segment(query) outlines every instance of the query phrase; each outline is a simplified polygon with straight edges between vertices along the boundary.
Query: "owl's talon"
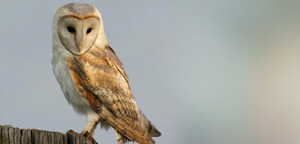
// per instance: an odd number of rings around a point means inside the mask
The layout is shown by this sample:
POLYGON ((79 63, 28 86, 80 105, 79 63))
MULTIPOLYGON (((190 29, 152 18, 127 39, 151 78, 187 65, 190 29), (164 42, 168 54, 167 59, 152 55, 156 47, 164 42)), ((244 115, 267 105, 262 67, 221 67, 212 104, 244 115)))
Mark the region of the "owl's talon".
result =
POLYGON ((67 133, 69 133, 78 135, 80 134, 76 132, 71 129, 72 130, 68 130, 67 133))
POLYGON ((90 134, 89 133, 88 131, 81 131, 83 132, 79 133, 85 137, 86 137, 90 134))
POLYGON ((95 139, 92 137, 88 131, 83 132, 85 131, 81 132, 80 135, 82 135, 90 140, 94 143, 97 143, 95 139))
POLYGON ((98 144, 94 138, 90 135, 89 136, 89 132, 84 132, 78 133, 74 131, 71 129, 72 130, 68 130, 67 133, 78 135, 84 136, 85 137, 91 141, 94 143, 92 144, 98 144))
POLYGON ((92 142, 97 144, 96 140, 91 136, 90 135, 88 136, 84 136, 87 138, 92 141, 92 142))

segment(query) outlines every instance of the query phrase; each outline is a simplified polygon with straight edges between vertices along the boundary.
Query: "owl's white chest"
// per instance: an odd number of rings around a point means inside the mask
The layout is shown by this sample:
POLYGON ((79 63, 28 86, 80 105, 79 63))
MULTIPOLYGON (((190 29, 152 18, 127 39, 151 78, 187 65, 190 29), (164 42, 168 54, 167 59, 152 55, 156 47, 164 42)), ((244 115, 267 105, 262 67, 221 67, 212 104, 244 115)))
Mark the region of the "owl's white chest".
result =
POLYGON ((72 56, 70 53, 62 51, 60 52, 57 51, 56 53, 55 50, 53 54, 52 61, 53 71, 60 86, 64 94, 66 99, 67 99, 68 103, 72 105, 75 111, 81 114, 86 114, 92 111, 93 111, 90 107, 88 102, 84 97, 80 95, 74 84, 72 79, 70 73, 68 66, 67 59, 68 57, 72 56))

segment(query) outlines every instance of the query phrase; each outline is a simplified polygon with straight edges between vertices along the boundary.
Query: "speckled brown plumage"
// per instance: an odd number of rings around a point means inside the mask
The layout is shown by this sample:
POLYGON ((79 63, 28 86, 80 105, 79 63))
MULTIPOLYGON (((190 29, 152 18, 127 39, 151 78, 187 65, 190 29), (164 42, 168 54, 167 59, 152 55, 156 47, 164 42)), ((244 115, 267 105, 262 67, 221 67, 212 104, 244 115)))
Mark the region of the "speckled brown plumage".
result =
POLYGON ((128 78, 125 72, 122 64, 117 56, 113 50, 109 46, 105 46, 107 47, 101 49, 96 47, 91 48, 89 51, 84 54, 76 56, 68 60, 68 64, 71 76, 76 87, 78 91, 81 95, 87 99, 91 107, 95 112, 99 113, 101 118, 105 120, 108 124, 115 128, 119 133, 123 135, 130 140, 136 141, 136 142, 148 144, 153 143, 153 141, 150 134, 145 127, 145 124, 142 123, 142 119, 134 97, 132 93, 129 85, 128 78))

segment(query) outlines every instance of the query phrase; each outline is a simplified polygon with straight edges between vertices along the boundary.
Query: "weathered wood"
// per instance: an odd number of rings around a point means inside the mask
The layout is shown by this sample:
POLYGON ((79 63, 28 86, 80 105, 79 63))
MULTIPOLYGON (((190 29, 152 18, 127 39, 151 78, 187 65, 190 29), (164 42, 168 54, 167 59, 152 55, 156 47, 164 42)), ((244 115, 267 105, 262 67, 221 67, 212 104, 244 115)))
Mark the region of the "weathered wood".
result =
POLYGON ((69 133, 65 134, 58 132, 47 131, 43 130, 33 129, 22 129, 11 127, 5 126, 1 126, 0 124, 0 144, 96 144, 96 142, 94 142, 80 135, 73 134, 69 133))
POLYGON ((55 132, 48 132, 47 138, 48 140, 48 144, 67 144, 67 136, 61 133, 55 132))
POLYGON ((42 130, 33 129, 31 130, 32 138, 32 142, 35 144, 47 144, 47 132, 42 130))
POLYGON ((20 143, 23 144, 31 144, 31 130, 29 129, 22 129, 21 132, 21 137, 20 135, 21 139, 20 143))
POLYGON ((20 143, 21 139, 21 130, 18 128, 13 128, 11 126, 11 129, 13 129, 13 143, 16 144, 22 144, 20 143))
POLYGON ((9 127, 8 130, 8 139, 9 143, 14 144, 20 144, 20 129, 11 127, 9 127))
POLYGON ((2 127, 2 131, 1 135, 2 139, 2 143, 0 144, 9 144, 8 132, 8 128, 10 127, 2 127))
POLYGON ((2 126, 0 124, 0 144, 2 144, 2 126))
POLYGON ((0 124, 0 144, 2 144, 2 126, 0 124))

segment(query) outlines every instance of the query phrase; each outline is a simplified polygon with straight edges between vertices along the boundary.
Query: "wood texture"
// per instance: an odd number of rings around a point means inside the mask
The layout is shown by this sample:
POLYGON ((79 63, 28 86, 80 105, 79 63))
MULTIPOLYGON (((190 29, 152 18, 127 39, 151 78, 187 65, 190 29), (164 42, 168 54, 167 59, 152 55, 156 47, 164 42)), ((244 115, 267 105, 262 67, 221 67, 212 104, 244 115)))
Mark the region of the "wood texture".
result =
POLYGON ((0 124, 0 144, 98 144, 80 135, 73 134, 69 133, 65 134, 58 132, 47 131, 43 130, 33 129, 22 129, 16 128, 9 126, 1 126, 0 124))

